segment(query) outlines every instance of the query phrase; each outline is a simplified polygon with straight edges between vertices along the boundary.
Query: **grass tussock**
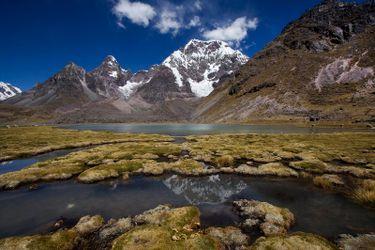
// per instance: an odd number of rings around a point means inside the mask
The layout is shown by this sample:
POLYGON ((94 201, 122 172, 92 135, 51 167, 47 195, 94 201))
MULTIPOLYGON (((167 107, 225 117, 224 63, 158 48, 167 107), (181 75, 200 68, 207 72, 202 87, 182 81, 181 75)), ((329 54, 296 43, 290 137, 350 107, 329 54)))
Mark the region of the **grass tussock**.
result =
POLYGON ((233 166, 234 162, 234 157, 230 155, 225 155, 221 156, 216 159, 216 163, 218 167, 229 167, 233 166))
POLYGON ((314 177, 313 180, 314 185, 321 187, 324 189, 329 190, 333 190, 338 187, 344 185, 344 183, 342 179, 339 176, 335 175, 325 174, 327 175, 318 176, 314 177))
POLYGON ((353 190, 350 196, 356 201, 359 203, 367 205, 373 207, 375 207, 375 180, 367 179, 362 181, 361 181, 359 185, 353 190))

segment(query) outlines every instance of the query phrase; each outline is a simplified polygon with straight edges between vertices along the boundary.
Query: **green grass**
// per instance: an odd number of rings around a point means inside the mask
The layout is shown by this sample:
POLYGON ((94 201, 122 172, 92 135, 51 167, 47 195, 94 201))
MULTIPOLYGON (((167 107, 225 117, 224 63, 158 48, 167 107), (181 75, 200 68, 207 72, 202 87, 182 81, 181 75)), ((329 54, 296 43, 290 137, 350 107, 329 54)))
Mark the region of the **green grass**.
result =
POLYGON ((0 160, 7 160, 30 156, 60 149, 73 148, 111 143, 126 142, 159 141, 170 141, 174 140, 170 136, 156 135, 133 134, 106 132, 84 131, 80 131, 56 128, 47 126, 41 126, 39 127, 26 127, 0 128, 0 160))

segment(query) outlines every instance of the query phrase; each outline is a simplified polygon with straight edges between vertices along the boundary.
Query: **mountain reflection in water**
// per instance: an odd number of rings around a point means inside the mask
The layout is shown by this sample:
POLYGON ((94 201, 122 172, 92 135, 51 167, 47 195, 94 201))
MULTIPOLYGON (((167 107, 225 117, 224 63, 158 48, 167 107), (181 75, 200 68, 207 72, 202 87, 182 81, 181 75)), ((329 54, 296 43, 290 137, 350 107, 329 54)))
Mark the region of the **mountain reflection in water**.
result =
POLYGON ((222 203, 226 201, 232 196, 239 193, 247 188, 247 184, 243 181, 236 178, 222 178, 218 175, 214 175, 210 176, 197 178, 195 177, 190 177, 188 178, 175 175, 173 175, 162 182, 177 195, 183 195, 186 200, 191 204, 195 205, 206 204, 217 204, 222 203))

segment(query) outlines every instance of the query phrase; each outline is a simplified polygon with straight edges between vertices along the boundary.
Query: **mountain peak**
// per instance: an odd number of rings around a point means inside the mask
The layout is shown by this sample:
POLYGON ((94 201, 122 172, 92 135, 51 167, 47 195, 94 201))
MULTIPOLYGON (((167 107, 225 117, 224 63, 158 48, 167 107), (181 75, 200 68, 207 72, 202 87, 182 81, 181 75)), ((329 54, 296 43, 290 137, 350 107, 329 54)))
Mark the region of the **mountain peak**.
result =
POLYGON ((195 39, 192 39, 187 43, 185 47, 188 47, 192 45, 202 45, 219 44, 228 45, 228 43, 224 41, 218 40, 202 40, 194 38, 195 39))
POLYGON ((69 62, 68 64, 64 66, 63 71, 84 71, 84 69, 73 62, 69 62))
POLYGON ((74 62, 70 62, 63 67, 65 68, 73 68, 78 66, 74 63, 74 62))
POLYGON ((111 55, 109 55, 105 57, 105 58, 99 67, 98 67, 91 72, 91 74, 103 76, 101 77, 110 77, 116 79, 123 73, 126 73, 127 71, 122 69, 115 57, 111 55))
POLYGON ((114 56, 110 55, 106 56, 106 57, 103 62, 103 64, 106 64, 110 66, 115 66, 119 65, 118 62, 114 56))
POLYGON ((230 48, 232 53, 236 50, 231 49, 229 45, 229 44, 223 41, 215 40, 210 40, 206 41, 197 39, 192 39, 185 45, 183 49, 179 49, 185 53, 193 52, 197 50, 202 49, 213 51, 217 50, 221 48, 230 48))

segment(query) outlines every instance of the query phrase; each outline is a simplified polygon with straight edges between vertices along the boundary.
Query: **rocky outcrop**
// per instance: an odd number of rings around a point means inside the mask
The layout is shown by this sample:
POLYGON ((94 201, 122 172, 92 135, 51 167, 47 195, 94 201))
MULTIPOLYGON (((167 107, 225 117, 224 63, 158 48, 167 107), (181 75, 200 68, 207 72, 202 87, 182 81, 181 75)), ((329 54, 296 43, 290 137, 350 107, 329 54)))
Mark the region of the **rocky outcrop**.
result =
POLYGON ((375 24, 374 7, 370 3, 360 5, 333 0, 326 0, 306 13, 296 21, 284 28, 282 40, 283 44, 289 48, 294 49, 305 49, 319 52, 329 50, 333 48, 337 45, 346 42, 355 35, 364 31, 367 27, 375 24))
POLYGON ((353 63, 351 58, 344 59, 337 59, 333 62, 327 65, 320 70, 317 76, 314 81, 315 87, 321 92, 323 87, 333 84, 352 83, 360 82, 360 81, 374 76, 374 71, 373 67, 362 67, 358 66, 359 61, 353 63))
POLYGON ((242 233, 240 229, 235 227, 229 226, 224 228, 216 227, 212 227, 205 229, 205 233, 210 236, 218 239, 223 243, 224 243, 227 249, 244 249, 244 247, 248 245, 249 238, 246 234, 242 233))
POLYGON ((240 226, 244 230, 250 232, 254 230, 260 230, 265 236, 286 234, 288 229, 291 227, 294 222, 294 216, 288 209, 284 208, 277 207, 268 203, 254 200, 240 200, 238 201, 234 201, 233 205, 237 212, 239 213, 240 217, 244 219, 240 226))

